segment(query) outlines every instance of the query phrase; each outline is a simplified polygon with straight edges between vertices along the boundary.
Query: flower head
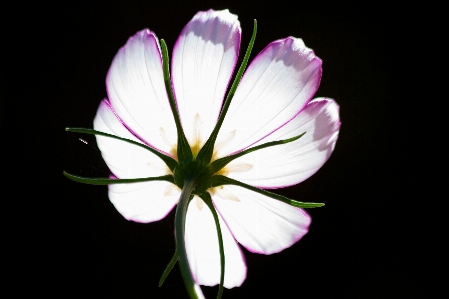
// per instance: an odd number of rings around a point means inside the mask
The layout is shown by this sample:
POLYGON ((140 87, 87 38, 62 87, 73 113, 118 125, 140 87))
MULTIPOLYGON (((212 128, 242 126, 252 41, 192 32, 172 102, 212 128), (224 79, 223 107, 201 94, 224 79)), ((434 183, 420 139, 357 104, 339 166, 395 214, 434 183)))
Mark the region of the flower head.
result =
POLYGON ((174 178, 170 180, 158 180, 109 185, 109 198, 119 212, 128 220, 146 223, 163 219, 177 205, 185 181, 191 176, 196 178, 196 184, 187 208, 185 223, 185 244, 189 266, 197 284, 211 286, 220 283, 220 259, 219 240, 214 222, 214 211, 205 206, 209 194, 221 228, 225 261, 224 287, 230 288, 241 285, 245 279, 247 270, 239 244, 254 253, 272 254, 289 247, 306 234, 311 221, 309 216, 304 210, 273 194, 259 189, 274 189, 298 184, 316 172, 330 156, 337 140, 340 125, 338 106, 331 98, 312 98, 319 86, 321 75, 321 60, 298 38, 289 37, 272 42, 251 62, 243 76, 227 111, 222 112, 225 95, 237 62, 241 37, 240 22, 227 10, 198 12, 181 32, 172 53, 171 78, 180 122, 191 152, 191 158, 185 159, 179 156, 179 129, 173 115, 164 75, 161 47, 154 33, 146 29, 137 33, 119 50, 112 63, 106 79, 108 98, 101 102, 94 123, 95 130, 125 138, 148 147, 154 151, 115 139, 97 135, 97 141, 103 157, 114 176, 120 179, 155 177, 174 178), (210 159, 204 163, 198 158, 221 116, 223 121, 210 151, 210 159), (157 153, 173 158, 175 166, 171 167, 157 153))

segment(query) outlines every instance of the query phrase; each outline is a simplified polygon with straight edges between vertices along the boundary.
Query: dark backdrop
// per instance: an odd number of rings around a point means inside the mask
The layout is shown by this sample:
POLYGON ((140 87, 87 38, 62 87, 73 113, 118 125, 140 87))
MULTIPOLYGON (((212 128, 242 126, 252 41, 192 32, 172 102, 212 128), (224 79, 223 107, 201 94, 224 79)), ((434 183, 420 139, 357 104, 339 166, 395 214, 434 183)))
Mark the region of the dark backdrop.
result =
MULTIPOLYGON (((1 63, 12 67, 2 74, 2 118, 5 125, 26 125, 23 135, 16 135, 9 147, 20 156, 18 169, 28 180, 12 188, 16 197, 7 199, 20 205, 11 222, 20 252, 13 277, 25 285, 16 292, 28 292, 62 299, 72 294, 90 298, 187 298, 177 266, 160 289, 157 282, 174 251, 173 225, 174 211, 161 221, 149 224, 128 223, 114 208, 107 198, 107 187, 78 184, 63 177, 62 170, 80 167, 101 167, 94 148, 80 147, 75 138, 63 130, 66 126, 91 128, 99 101, 106 97, 105 76, 116 51, 137 31, 147 27, 166 40, 170 51, 181 29, 200 10, 227 8, 239 17, 243 30, 242 49, 246 48, 251 34, 253 19, 258 19, 258 34, 252 58, 271 41, 288 36, 300 37, 323 61, 323 78, 316 96, 333 97, 340 106, 342 126, 336 148, 329 161, 313 177, 298 185, 278 192, 302 201, 325 202, 326 207, 309 210, 313 220, 309 233, 292 247, 271 256, 254 255, 243 249, 248 267, 248 276, 242 287, 224 291, 224 298, 251 298, 262 295, 267 298, 411 298, 434 290, 422 279, 430 275, 429 259, 419 245, 431 238, 424 219, 427 210, 416 210, 411 201, 415 198, 424 199, 430 195, 414 174, 423 163, 409 145, 415 138, 412 112, 405 93, 408 83, 403 77, 413 69, 407 66, 401 45, 414 29, 396 20, 404 12, 395 6, 360 1, 342 4, 334 1, 146 1, 94 1, 84 5, 78 1, 62 1, 19 5, 12 11, 14 20, 4 28, 4 49, 11 50, 1 63)), ((208 298, 214 298, 217 288, 203 288, 208 298)), ((4 8, 5 17, 11 12, 4 8)))

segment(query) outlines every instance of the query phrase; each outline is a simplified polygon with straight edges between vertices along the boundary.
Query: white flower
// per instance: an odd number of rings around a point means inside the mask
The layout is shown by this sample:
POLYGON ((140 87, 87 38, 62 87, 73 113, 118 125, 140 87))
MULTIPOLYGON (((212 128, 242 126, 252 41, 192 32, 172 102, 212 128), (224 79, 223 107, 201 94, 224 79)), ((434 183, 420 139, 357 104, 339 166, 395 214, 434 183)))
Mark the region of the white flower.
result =
MULTIPOLYGON (((219 174, 250 185, 266 189, 290 186, 301 182, 316 172, 330 156, 337 140, 340 125, 338 106, 332 99, 320 98, 311 100, 318 88, 321 76, 321 60, 298 38, 289 37, 270 43, 249 65, 238 87, 219 133, 213 156, 214 160, 266 142, 288 139, 306 132, 304 136, 292 142, 255 151, 237 158, 220 170, 219 174)), ((237 62, 241 36, 240 22, 228 10, 218 11, 198 12, 182 31, 174 47, 171 66, 172 82, 183 129, 195 156, 207 140, 217 121, 227 88, 237 62)), ((144 30, 131 37, 114 58, 106 80, 108 99, 101 103, 94 121, 94 129, 143 143, 177 160, 177 132, 164 83, 163 68, 160 46, 154 32, 144 30)), ((307 233, 311 219, 304 210, 236 185, 224 185, 208 189, 220 219, 226 261, 224 286, 230 288, 241 285, 246 276, 246 267, 243 255, 237 242, 254 253, 272 254, 291 246, 307 233)), ((220 259, 217 232, 211 212, 196 195, 188 205, 185 240, 188 259, 194 278, 198 284, 209 286, 218 284, 220 280, 220 259)), ((163 219, 178 202, 181 190, 174 184, 166 181, 150 181, 137 183, 109 185, 109 198, 119 212, 128 220, 147 223, 163 219)), ((173 173, 160 158, 143 148, 115 139, 97 135, 98 145, 109 168, 118 179, 168 175, 173 173)))

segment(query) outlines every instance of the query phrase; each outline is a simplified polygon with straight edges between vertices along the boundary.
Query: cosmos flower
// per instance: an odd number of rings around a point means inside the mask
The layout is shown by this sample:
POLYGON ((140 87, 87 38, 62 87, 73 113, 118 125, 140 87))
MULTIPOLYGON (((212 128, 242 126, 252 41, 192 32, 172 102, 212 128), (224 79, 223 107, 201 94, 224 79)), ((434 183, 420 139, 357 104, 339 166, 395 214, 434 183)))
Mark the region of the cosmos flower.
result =
MULTIPOLYGON (((314 174, 329 158, 337 140, 340 126, 338 105, 330 98, 312 99, 319 86, 322 73, 321 60, 298 38, 288 37, 273 42, 260 52, 249 65, 240 82, 218 133, 211 157, 211 163, 261 145, 280 140, 290 140, 285 143, 248 152, 231 160, 212 174, 219 183, 203 186, 201 192, 210 194, 219 220, 223 243, 225 262, 224 287, 229 288, 240 286, 246 278, 247 268, 239 244, 251 252, 262 254, 273 254, 291 246, 305 235, 311 222, 310 216, 302 209, 253 190, 280 188, 298 184, 314 174)), ((119 140, 97 135, 98 146, 106 163, 115 177, 121 179, 153 177, 173 177, 176 168, 171 169, 155 152, 171 157, 180 165, 185 162, 178 155, 178 133, 165 84, 161 47, 155 33, 146 29, 135 34, 117 53, 108 72, 106 81, 108 98, 101 102, 94 120, 94 130, 125 138, 150 147, 153 151, 119 140)), ((182 31, 175 44, 171 61, 171 79, 180 121, 194 161, 216 126, 237 61, 240 48, 241 30, 237 16, 225 11, 210 11, 198 12, 182 31)), ((196 284, 211 286, 220 283, 220 259, 219 240, 213 214, 199 194, 194 192, 188 204, 185 225, 185 245, 190 269, 196 284)), ((109 198, 117 210, 128 220, 145 223, 161 220, 178 204, 183 183, 178 181, 160 180, 109 185, 109 198)))

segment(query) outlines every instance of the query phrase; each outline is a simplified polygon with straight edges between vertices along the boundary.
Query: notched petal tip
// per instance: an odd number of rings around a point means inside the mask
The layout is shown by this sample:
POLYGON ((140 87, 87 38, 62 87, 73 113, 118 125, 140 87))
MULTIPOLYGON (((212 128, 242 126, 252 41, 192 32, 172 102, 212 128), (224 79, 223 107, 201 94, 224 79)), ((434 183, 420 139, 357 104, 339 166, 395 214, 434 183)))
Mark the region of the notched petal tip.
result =
POLYGON ((209 19, 220 19, 220 21, 231 24, 238 22, 238 16, 234 14, 230 13, 231 12, 227 9, 217 11, 212 9, 210 9, 206 11, 201 11, 196 14, 195 15, 192 19, 192 20, 199 19, 204 19, 202 20, 209 19))
POLYGON ((279 55, 274 59, 277 61, 281 60, 285 66, 293 66, 297 69, 304 71, 304 65, 312 63, 312 67, 319 68, 321 71, 322 60, 316 55, 312 49, 307 47, 301 38, 297 38, 290 36, 285 38, 274 41, 267 46, 260 54, 264 53, 264 50, 268 50, 272 47, 279 49, 283 55, 279 55), (290 55, 285 55, 285 50, 290 55))
MULTIPOLYGON (((305 75, 308 77, 302 76, 300 80, 310 80, 316 91, 318 89, 322 75, 322 60, 314 53, 313 49, 307 47, 302 39, 290 36, 283 39, 280 39, 272 42, 257 55, 254 60, 255 61, 266 52, 272 51, 272 54, 274 54, 273 61, 282 62, 285 67, 293 67, 296 71, 305 75)), ((314 93, 310 94, 309 101, 312 99, 314 93)))
MULTIPOLYGON (((136 32, 133 36, 129 37, 125 45, 122 46, 114 58, 112 63, 113 65, 115 61, 119 59, 119 54, 127 51, 127 48, 129 51, 133 51, 133 48, 140 47, 136 44, 146 44, 150 43, 154 43, 156 44, 158 49, 159 49, 159 55, 161 62, 162 60, 162 56, 158 39, 155 33, 150 30, 147 28, 141 30, 136 32)), ((111 73, 112 68, 110 68, 108 72, 107 76, 108 78, 110 71, 111 73)))
POLYGON ((316 98, 309 102, 308 107, 312 108, 315 105, 320 105, 323 112, 317 116, 316 121, 318 123, 324 124, 328 124, 327 127, 328 132, 338 132, 340 128, 341 124, 340 115, 340 107, 334 99, 323 97, 319 97, 321 98, 316 98))
MULTIPOLYGON (((181 32, 180 37, 188 35, 191 32, 205 40, 210 41, 215 44, 222 43, 225 48, 229 48, 230 40, 232 45, 237 45, 237 53, 239 49, 241 33, 240 23, 238 20, 238 16, 231 13, 227 10, 217 11, 211 10, 198 12, 184 28, 181 32), (232 32, 231 38, 227 39, 223 39, 223 35, 225 34, 229 35, 228 31, 232 32)), ((175 46, 176 49, 178 41, 175 46)))

